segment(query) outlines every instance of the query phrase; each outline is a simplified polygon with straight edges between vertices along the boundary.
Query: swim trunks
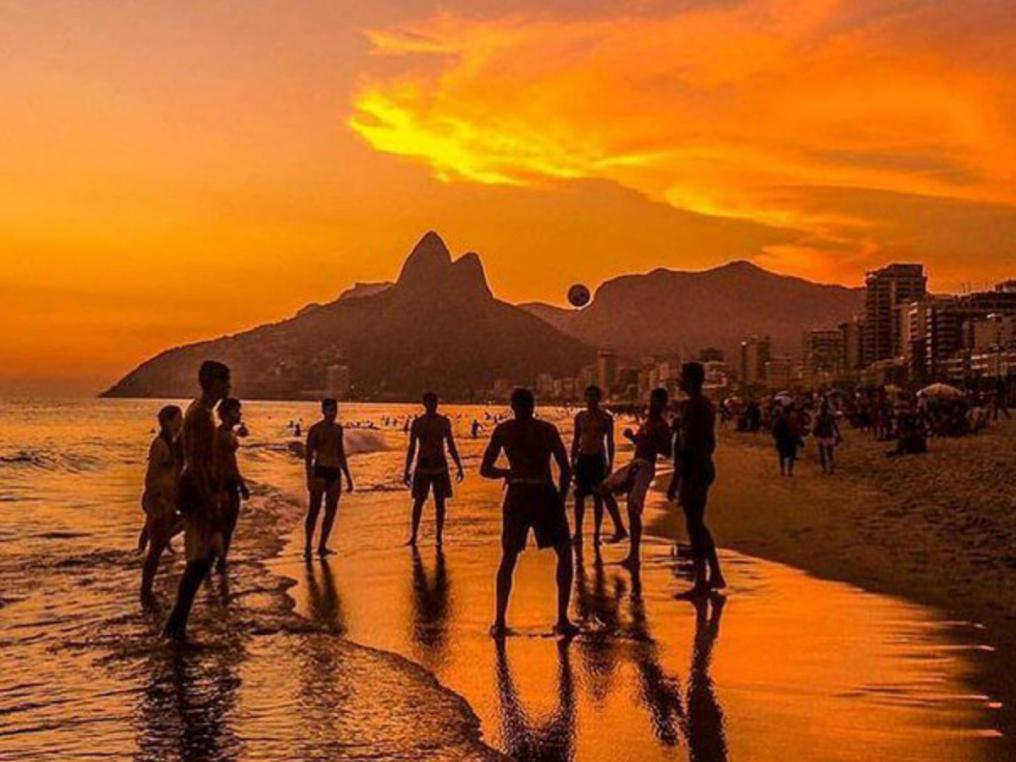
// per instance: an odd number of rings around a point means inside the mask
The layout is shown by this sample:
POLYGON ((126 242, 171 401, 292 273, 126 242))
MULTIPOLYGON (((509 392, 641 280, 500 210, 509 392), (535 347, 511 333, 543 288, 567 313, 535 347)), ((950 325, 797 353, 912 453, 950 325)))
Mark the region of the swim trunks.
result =
POLYGON ((607 476, 608 470, 606 455, 602 452, 579 455, 575 466, 575 497, 591 496, 607 476))
POLYGON ((569 541, 570 533, 563 498, 552 483, 509 483, 504 500, 502 522, 502 547, 505 552, 520 552, 526 548, 530 529, 535 533, 538 549, 553 547, 569 541))

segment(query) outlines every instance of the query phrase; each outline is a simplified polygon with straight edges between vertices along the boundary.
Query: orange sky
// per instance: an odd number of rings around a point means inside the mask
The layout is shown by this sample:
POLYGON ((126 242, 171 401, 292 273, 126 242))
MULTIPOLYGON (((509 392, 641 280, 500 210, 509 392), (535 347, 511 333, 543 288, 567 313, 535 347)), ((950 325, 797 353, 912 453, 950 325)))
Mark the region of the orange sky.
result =
POLYGON ((411 244, 428 228, 439 229, 455 252, 477 249, 499 297, 561 301, 566 284, 659 266, 698 268, 746 257, 777 271, 855 284, 865 269, 895 258, 925 261, 940 291, 1016 276, 1016 11, 1008 0, 947 3, 928 0, 741 0, 627 3, 593 2, 329 2, 34 2, 0 3, 0 119, 0 391, 93 392, 162 348, 284 317, 310 301, 330 299, 353 281, 392 278, 411 244))

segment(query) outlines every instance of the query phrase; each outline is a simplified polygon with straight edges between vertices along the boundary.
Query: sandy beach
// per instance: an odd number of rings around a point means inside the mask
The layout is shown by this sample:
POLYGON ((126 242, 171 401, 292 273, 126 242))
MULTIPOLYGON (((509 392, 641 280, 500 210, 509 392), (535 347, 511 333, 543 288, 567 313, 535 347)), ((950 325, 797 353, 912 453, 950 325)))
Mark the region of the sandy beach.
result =
MULTIPOLYGON (((709 519, 719 545, 790 564, 827 579, 848 581, 868 589, 928 603, 959 619, 983 625, 985 642, 997 650, 984 665, 983 679, 1001 704, 995 719, 1011 745, 1016 723, 1011 675, 1016 674, 1016 585, 1012 584, 1016 566, 1016 421, 1003 421, 975 436, 958 439, 932 439, 929 454, 899 458, 884 457, 893 444, 875 441, 871 435, 844 428, 845 443, 837 450, 837 474, 822 476, 813 442, 809 442, 793 478, 780 478, 770 436, 722 432, 717 460, 720 475, 711 502, 709 519)), ((662 514, 654 530, 672 537, 684 534, 678 515, 662 514)))

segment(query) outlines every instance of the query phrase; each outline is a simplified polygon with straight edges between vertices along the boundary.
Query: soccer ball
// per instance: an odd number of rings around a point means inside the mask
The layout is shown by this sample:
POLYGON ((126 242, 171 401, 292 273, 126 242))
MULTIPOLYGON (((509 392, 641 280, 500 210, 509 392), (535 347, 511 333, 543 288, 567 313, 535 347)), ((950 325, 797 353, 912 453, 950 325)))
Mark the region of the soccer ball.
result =
POLYGON ((580 308, 585 306, 589 303, 591 296, 589 289, 584 284, 574 284, 569 288, 567 296, 569 302, 573 307, 580 308))

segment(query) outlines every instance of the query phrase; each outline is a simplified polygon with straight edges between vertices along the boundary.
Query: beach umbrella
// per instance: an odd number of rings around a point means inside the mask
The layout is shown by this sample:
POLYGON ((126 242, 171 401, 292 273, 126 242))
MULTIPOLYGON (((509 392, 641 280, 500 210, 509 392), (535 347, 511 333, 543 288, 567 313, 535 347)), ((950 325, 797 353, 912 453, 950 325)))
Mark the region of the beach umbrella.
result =
POLYGON ((919 394, 931 399, 948 400, 958 400, 964 398, 964 392, 956 387, 943 383, 934 383, 920 390, 919 394))
POLYGON ((782 406, 788 406, 793 404, 794 400, 792 396, 789 392, 783 391, 785 392, 780 392, 774 396, 773 401, 778 404, 782 406))

